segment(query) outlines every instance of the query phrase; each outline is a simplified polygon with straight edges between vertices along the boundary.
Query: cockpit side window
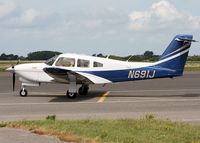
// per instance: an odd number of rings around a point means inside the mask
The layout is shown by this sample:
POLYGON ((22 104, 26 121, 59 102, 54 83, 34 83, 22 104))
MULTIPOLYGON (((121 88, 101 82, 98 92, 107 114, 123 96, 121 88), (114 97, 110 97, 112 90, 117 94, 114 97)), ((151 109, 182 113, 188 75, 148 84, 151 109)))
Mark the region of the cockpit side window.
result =
POLYGON ((75 59, 73 58, 60 57, 56 63, 55 65, 57 66, 70 67, 74 67, 75 65, 75 59))
POLYGON ((77 63, 77 67, 89 67, 90 63, 90 61, 88 60, 78 59, 77 63))
POLYGON ((103 67, 103 64, 98 62, 93 62, 93 67, 103 67))
POLYGON ((48 66, 52 66, 56 59, 57 59, 58 55, 55 56, 46 61, 45 64, 50 65, 48 66))

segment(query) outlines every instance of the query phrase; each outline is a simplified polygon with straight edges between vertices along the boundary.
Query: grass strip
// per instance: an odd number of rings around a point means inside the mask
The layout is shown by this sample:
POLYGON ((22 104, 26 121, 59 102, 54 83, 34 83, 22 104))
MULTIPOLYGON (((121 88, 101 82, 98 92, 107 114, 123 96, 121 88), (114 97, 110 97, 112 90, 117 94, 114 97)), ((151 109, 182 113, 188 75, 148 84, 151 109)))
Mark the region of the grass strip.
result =
POLYGON ((186 71, 200 71, 200 66, 198 67, 187 67, 186 65, 185 70, 186 71))
POLYGON ((47 135, 54 136, 64 141, 83 143, 81 142, 90 143, 101 143, 105 142, 122 143, 200 143, 200 127, 184 123, 174 122, 167 120, 160 120, 147 117, 149 118, 135 120, 127 119, 105 120, 49 120, 31 121, 27 121, 5 122, 0 124, 0 127, 8 127, 25 129, 37 134, 43 135, 43 134, 47 135))

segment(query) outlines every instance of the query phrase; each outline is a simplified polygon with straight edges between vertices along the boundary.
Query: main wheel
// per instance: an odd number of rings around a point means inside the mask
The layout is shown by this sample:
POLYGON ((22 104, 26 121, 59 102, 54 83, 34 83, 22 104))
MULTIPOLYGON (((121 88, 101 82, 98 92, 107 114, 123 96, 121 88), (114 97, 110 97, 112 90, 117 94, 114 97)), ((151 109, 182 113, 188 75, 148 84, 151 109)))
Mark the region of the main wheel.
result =
POLYGON ((88 94, 88 90, 89 90, 88 86, 81 86, 79 89, 79 94, 82 95, 87 95, 88 94))
POLYGON ((69 99, 75 99, 77 95, 77 93, 67 91, 67 94, 66 94, 69 99))
POLYGON ((19 93, 20 93, 21 98, 22 97, 26 97, 28 94, 27 90, 24 88, 22 88, 19 93))

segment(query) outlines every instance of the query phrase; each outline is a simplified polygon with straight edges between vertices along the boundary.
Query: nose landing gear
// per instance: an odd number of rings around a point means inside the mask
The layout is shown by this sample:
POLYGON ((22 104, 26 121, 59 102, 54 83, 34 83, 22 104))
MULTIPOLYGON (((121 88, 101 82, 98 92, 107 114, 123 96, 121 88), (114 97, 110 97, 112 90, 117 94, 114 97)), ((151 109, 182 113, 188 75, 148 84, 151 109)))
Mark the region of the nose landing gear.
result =
POLYGON ((21 97, 26 97, 28 95, 28 91, 23 87, 20 91, 19 93, 21 97))

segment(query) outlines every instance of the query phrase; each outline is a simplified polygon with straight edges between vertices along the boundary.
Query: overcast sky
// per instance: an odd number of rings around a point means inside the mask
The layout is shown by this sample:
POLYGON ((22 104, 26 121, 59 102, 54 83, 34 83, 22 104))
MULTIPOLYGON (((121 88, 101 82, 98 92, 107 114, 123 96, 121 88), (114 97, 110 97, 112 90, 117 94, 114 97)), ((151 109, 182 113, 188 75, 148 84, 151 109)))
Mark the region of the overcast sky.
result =
MULTIPOLYGON (((200 40, 200 12, 199 8, 200 2, 199 0, 120 0, 0 0, 0 53, 11 53, 26 56, 27 53, 36 51, 49 50, 64 52, 90 54, 97 53, 121 55, 122 56, 132 54, 142 54, 147 50, 154 51, 155 54, 161 54, 172 39, 177 34, 193 34, 195 40, 200 40)), ((194 43, 191 49, 190 55, 200 54, 200 43, 194 43)))

